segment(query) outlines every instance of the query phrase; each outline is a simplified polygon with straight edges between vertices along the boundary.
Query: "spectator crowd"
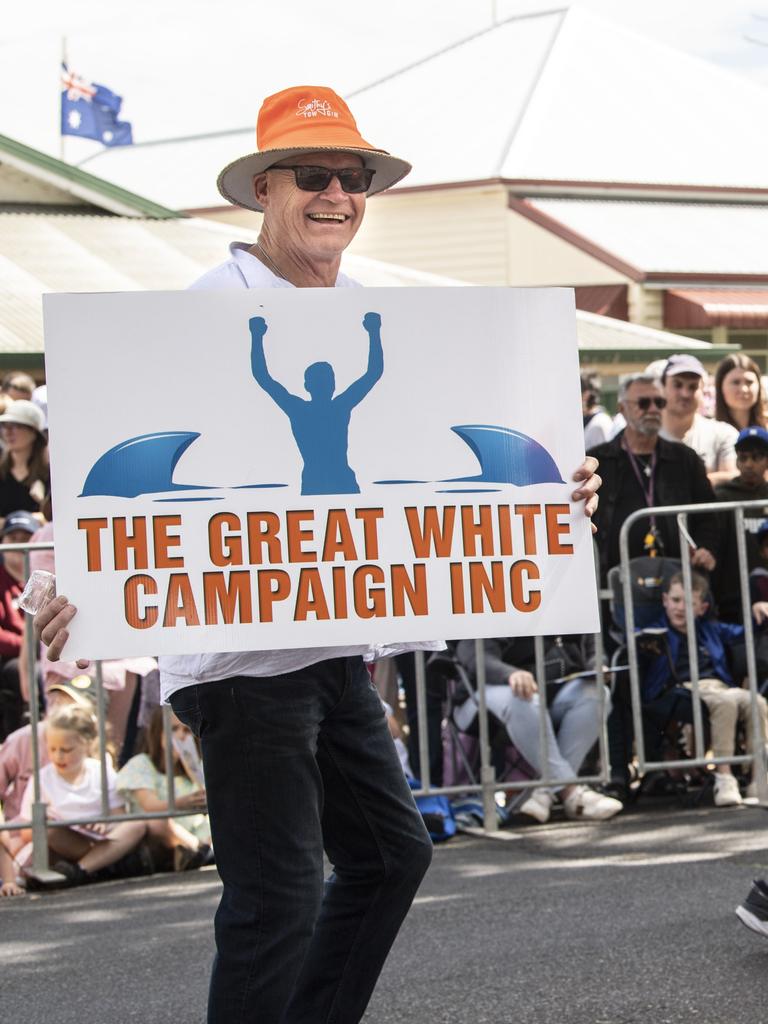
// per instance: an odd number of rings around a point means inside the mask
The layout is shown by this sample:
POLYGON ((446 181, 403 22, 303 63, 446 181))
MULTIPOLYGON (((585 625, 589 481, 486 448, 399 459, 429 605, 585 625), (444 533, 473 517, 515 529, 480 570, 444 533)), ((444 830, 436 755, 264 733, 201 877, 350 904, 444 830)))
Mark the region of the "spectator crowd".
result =
MULTIPOLYGON (((8 897, 35 885, 29 824, 34 797, 33 748, 38 747, 40 798, 47 806, 49 862, 69 885, 157 870, 185 871, 214 863, 197 742, 187 727, 160 706, 157 665, 153 658, 121 659, 101 666, 107 711, 105 738, 98 726, 94 677, 73 663, 47 661, 44 648, 33 666, 26 663, 26 623, 18 603, 27 573, 24 555, 13 546, 53 540, 45 390, 19 371, 5 376, 0 394, 0 796, 3 822, 18 826, 0 832, 0 893, 8 897), (36 744, 29 722, 30 694, 41 694, 36 744), (169 814, 171 778, 175 805, 169 814)), ((750 586, 746 604, 742 601, 736 532, 732 516, 708 509, 690 516, 685 537, 692 567, 691 608, 707 749, 716 762, 713 771, 697 774, 702 790, 711 783, 715 806, 731 806, 757 797, 753 780, 726 761, 766 740, 767 705, 760 696, 757 724, 750 717, 744 608, 751 614, 759 679, 768 677, 768 438, 762 377, 756 364, 743 354, 728 355, 711 378, 696 357, 683 353, 620 380, 617 416, 602 407, 598 375, 584 372, 581 380, 585 449, 599 460, 603 484, 595 524, 602 587, 615 588, 621 526, 632 513, 650 507, 764 500, 767 507, 746 509, 743 520, 750 586)), ((492 752, 498 778, 509 786, 500 816, 542 824, 555 815, 591 821, 610 820, 642 792, 679 790, 680 777, 673 771, 639 779, 627 672, 619 667, 625 642, 623 615, 618 597, 604 613, 605 686, 599 688, 594 637, 545 637, 546 712, 542 722, 533 637, 501 637, 483 641, 492 752), (601 771, 598 737, 605 729, 611 785, 596 787, 578 781, 601 771)), ((638 627, 643 734, 647 759, 677 761, 691 751, 694 715, 688 633, 691 625, 680 568, 681 536, 674 516, 642 517, 629 531, 630 559, 639 559, 653 599, 638 627)), ((428 658, 425 707, 429 765, 422 766, 413 653, 377 663, 373 672, 404 767, 416 786, 428 769, 431 786, 457 786, 477 780, 477 646, 465 639, 428 658)), ((32 551, 28 568, 54 570, 52 550, 32 551)), ((474 813, 470 802, 458 800, 459 815, 474 813)))

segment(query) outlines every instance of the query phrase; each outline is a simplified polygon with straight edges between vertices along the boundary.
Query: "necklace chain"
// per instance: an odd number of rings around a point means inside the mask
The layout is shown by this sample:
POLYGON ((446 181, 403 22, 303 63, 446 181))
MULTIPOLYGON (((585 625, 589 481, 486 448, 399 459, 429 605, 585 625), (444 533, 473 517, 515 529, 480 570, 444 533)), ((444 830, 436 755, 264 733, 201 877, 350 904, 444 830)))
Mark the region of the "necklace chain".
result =
POLYGON ((262 246, 258 240, 254 245, 263 260, 268 266, 280 279, 287 280, 282 272, 262 246))

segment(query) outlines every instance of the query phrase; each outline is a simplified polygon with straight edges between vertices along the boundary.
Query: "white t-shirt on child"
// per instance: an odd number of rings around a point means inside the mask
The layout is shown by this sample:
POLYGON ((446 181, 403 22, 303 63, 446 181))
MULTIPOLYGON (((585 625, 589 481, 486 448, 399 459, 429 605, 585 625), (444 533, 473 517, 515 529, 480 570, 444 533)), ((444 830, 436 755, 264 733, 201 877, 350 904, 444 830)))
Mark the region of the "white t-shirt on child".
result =
MULTIPOLYGON (((78 783, 69 783, 59 775, 53 764, 49 763, 42 768, 40 774, 41 800, 48 804, 48 817, 59 819, 79 819, 99 816, 101 812, 101 766, 97 759, 87 758, 84 763, 84 770, 78 783)), ((111 765, 107 763, 108 806, 112 809, 123 806, 125 801, 116 788, 116 774, 111 765)), ((23 796, 20 815, 26 820, 30 820, 34 789, 33 779, 30 778, 23 796)))

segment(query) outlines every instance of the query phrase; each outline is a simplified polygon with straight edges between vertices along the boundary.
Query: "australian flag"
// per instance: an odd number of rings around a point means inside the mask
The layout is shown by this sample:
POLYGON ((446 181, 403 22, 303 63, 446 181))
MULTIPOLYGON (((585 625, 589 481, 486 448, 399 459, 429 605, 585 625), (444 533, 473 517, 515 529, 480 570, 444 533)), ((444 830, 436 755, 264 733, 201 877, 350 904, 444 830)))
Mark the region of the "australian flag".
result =
POLYGON ((69 71, 66 65, 62 65, 61 120, 61 134, 93 139, 109 147, 133 144, 131 123, 118 120, 122 98, 98 83, 90 83, 69 71))

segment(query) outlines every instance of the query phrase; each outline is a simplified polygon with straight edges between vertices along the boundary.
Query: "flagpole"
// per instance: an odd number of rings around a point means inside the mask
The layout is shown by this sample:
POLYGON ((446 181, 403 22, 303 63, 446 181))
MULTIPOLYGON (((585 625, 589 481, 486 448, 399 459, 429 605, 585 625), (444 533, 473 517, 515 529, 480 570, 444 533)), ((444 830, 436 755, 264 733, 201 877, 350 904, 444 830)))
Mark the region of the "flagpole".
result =
MULTIPOLYGON (((62 129, 61 118, 61 84, 59 85, 59 124, 60 134, 59 157, 62 162, 66 162, 65 157, 65 136, 62 129)), ((61 40, 61 65, 68 68, 67 45, 67 41, 66 36, 62 35, 61 40)), ((59 79, 61 83, 61 69, 60 68, 59 79)))

